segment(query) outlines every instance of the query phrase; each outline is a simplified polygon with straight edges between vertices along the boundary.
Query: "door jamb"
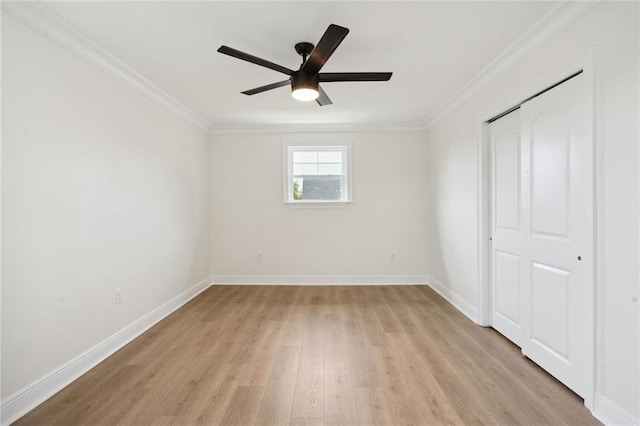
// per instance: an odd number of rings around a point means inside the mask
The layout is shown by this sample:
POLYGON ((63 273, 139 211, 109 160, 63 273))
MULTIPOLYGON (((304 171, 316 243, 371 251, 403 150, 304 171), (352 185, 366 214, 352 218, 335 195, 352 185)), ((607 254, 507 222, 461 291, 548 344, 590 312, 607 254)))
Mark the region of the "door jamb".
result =
POLYGON ((587 251, 593 258, 592 285, 585 289, 586 321, 585 347, 587 348, 584 361, 587 374, 584 399, 585 406, 593 413, 596 388, 598 351, 597 344, 600 340, 597 324, 599 309, 596 296, 599 285, 602 281, 600 276, 602 255, 601 234, 601 220, 600 207, 597 202, 601 193, 601 147, 597 137, 596 127, 597 119, 595 106, 596 88, 595 70, 596 48, 594 47, 569 61, 562 66, 552 70, 533 82, 520 89, 515 95, 498 101, 493 108, 488 108, 479 116, 477 122, 479 127, 478 156, 478 263, 479 267, 478 294, 478 314, 477 323, 483 326, 491 326, 490 252, 490 198, 489 177, 491 168, 489 156, 489 120, 518 104, 532 95, 542 91, 581 69, 585 80, 587 109, 587 115, 593 119, 591 125, 587 130, 587 138, 591 143, 591 172, 586 182, 593 189, 589 192, 587 202, 591 205, 589 219, 593 225, 591 243, 587 245, 587 251))

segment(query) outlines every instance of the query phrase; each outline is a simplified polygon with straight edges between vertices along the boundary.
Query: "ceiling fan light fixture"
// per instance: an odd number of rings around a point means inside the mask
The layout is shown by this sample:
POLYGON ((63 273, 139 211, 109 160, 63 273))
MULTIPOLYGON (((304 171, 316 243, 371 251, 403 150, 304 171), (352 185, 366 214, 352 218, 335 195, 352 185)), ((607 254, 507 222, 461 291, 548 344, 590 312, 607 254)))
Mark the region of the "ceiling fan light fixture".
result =
POLYGON ((319 87, 317 79, 317 76, 310 76, 301 72, 294 72, 291 77, 292 97, 297 100, 305 102, 316 100, 319 96, 319 87))
POLYGON ((303 88, 296 88, 292 90, 292 97, 297 100, 305 102, 314 100, 318 98, 319 92, 315 89, 311 88, 307 88, 301 87, 303 88))

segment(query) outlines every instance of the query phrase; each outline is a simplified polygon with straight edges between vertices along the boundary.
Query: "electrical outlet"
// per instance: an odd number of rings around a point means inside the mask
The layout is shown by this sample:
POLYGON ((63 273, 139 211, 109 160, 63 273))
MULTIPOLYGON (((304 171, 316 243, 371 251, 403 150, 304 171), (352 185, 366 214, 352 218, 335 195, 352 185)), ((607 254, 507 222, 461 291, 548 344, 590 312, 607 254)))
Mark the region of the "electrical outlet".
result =
POLYGON ((256 256, 256 260, 258 261, 262 261, 263 259, 262 254, 261 252, 257 252, 256 256))
POLYGON ((122 303, 122 289, 120 288, 116 288, 114 291, 114 300, 116 305, 122 303))

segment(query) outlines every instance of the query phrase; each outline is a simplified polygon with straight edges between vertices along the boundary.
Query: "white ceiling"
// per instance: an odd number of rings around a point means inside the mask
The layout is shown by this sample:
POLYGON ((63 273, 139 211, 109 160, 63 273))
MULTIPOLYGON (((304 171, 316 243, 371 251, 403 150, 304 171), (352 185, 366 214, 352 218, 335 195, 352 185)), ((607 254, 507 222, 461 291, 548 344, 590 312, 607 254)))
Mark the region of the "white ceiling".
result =
POLYGON ((48 7, 114 56, 158 86, 199 115, 214 129, 256 128, 288 124, 375 125, 401 126, 421 124, 504 50, 557 4, 552 2, 345 2, 341 1, 311 2, 232 1, 228 2, 49 2, 48 7), (390 82, 328 83, 322 85, 335 104, 324 107, 292 100, 288 86, 253 96, 242 95, 240 91, 285 79, 285 75, 215 52, 223 44, 293 69, 298 69, 301 60, 292 47, 299 41, 317 42, 330 23, 348 27, 351 31, 322 70, 329 72, 376 71, 393 71, 390 82))

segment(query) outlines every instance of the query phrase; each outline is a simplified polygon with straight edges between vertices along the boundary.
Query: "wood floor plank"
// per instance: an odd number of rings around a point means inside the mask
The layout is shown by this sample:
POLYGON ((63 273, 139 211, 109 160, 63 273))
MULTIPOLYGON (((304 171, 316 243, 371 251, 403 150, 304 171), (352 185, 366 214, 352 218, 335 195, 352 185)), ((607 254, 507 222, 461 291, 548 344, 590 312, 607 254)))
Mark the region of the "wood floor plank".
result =
POLYGON ((493 330, 477 326, 426 286, 339 287, 335 286, 213 286, 18 421, 16 425, 106 426, 117 425, 149 426, 164 425, 427 425, 599 425, 584 406, 582 400, 530 361, 522 358, 517 347, 493 330))
POLYGON ((362 387, 354 386, 354 395, 356 406, 358 423, 362 425, 379 426, 386 426, 394 424, 394 419, 389 407, 389 403, 385 397, 382 387, 362 387))
POLYGON ((304 320, 306 316, 306 310, 305 297, 307 297, 307 292, 299 288, 294 287, 288 291, 295 292, 295 298, 293 299, 291 308, 285 321, 282 322, 282 333, 280 342, 282 345, 297 346, 301 346, 303 338, 302 330, 304 320))
POLYGON ((307 418, 323 418, 324 414, 324 364, 322 348, 314 344, 303 346, 303 352, 300 363, 294 395, 294 399, 292 409, 292 417, 307 418), (310 351, 317 351, 315 355, 310 355, 310 351))
POLYGON ((346 368, 340 368, 338 369, 329 367, 325 369, 324 378, 325 376, 324 386, 325 390, 324 407, 324 425, 353 425, 358 424, 357 413, 350 370, 346 368))
POLYGON ((324 369, 325 365, 324 352, 324 317, 320 303, 321 297, 316 295, 307 300, 307 315, 303 322, 303 341, 301 352, 300 362, 295 389, 291 417, 296 418, 323 418, 324 402, 324 369))
POLYGON ((409 392, 420 401, 424 401, 423 410, 428 410, 437 424, 461 424, 463 423, 452 404, 418 353, 412 342, 405 333, 387 333, 389 341, 389 350, 399 362, 395 363, 399 366, 400 373, 404 375, 405 382, 409 387, 409 392))
POLYGON ((323 419, 321 418, 306 418, 295 417, 297 418, 292 418, 290 424, 289 422, 289 426, 323 426, 324 424, 323 419))
POLYGON ((290 421, 293 398, 300 356, 301 347, 297 346, 280 346, 270 373, 269 380, 265 389, 265 393, 258 414, 256 423, 262 425, 279 425, 288 424, 290 421))
POLYGON ((350 369, 350 364, 349 357, 344 330, 346 320, 338 313, 327 313, 324 317, 325 330, 324 337, 325 371, 327 368, 340 369, 350 369))
POLYGON ((265 387, 247 386, 237 387, 225 412, 225 414, 221 422, 222 425, 235 426, 244 426, 253 424, 256 420, 262 399, 265 391, 265 387))
POLYGON ((373 347, 373 352, 375 360, 383 374, 382 381, 382 391, 385 399, 388 403, 389 408, 395 423, 406 425, 437 424, 434 415, 428 410, 424 410, 424 401, 416 401, 416 396, 412 393, 413 387, 409 385, 404 374, 401 371, 400 359, 396 358, 388 346, 382 347, 373 347))
POLYGON ((373 288, 373 291, 377 298, 378 302, 376 306, 375 312, 385 332, 402 332, 402 325, 398 322, 397 318, 393 315, 392 308, 390 305, 389 288, 381 286, 373 288))
POLYGON ((345 330, 344 330, 351 375, 355 386, 364 386, 375 387, 380 385, 380 376, 370 351, 371 346, 367 341, 364 335, 363 326, 355 315, 344 322, 345 330))
POLYGON ((368 287, 359 287, 354 290, 358 301, 355 305, 358 320, 362 328, 361 331, 371 346, 383 346, 387 344, 385 331, 383 327, 375 313, 376 309, 380 302, 370 290, 368 287))
POLYGON ((261 340, 256 343, 256 347, 252 349, 255 352, 244 369, 239 380, 240 386, 266 386, 271 368, 275 360, 278 346, 282 344, 283 322, 279 321, 269 321, 266 325, 261 340))

